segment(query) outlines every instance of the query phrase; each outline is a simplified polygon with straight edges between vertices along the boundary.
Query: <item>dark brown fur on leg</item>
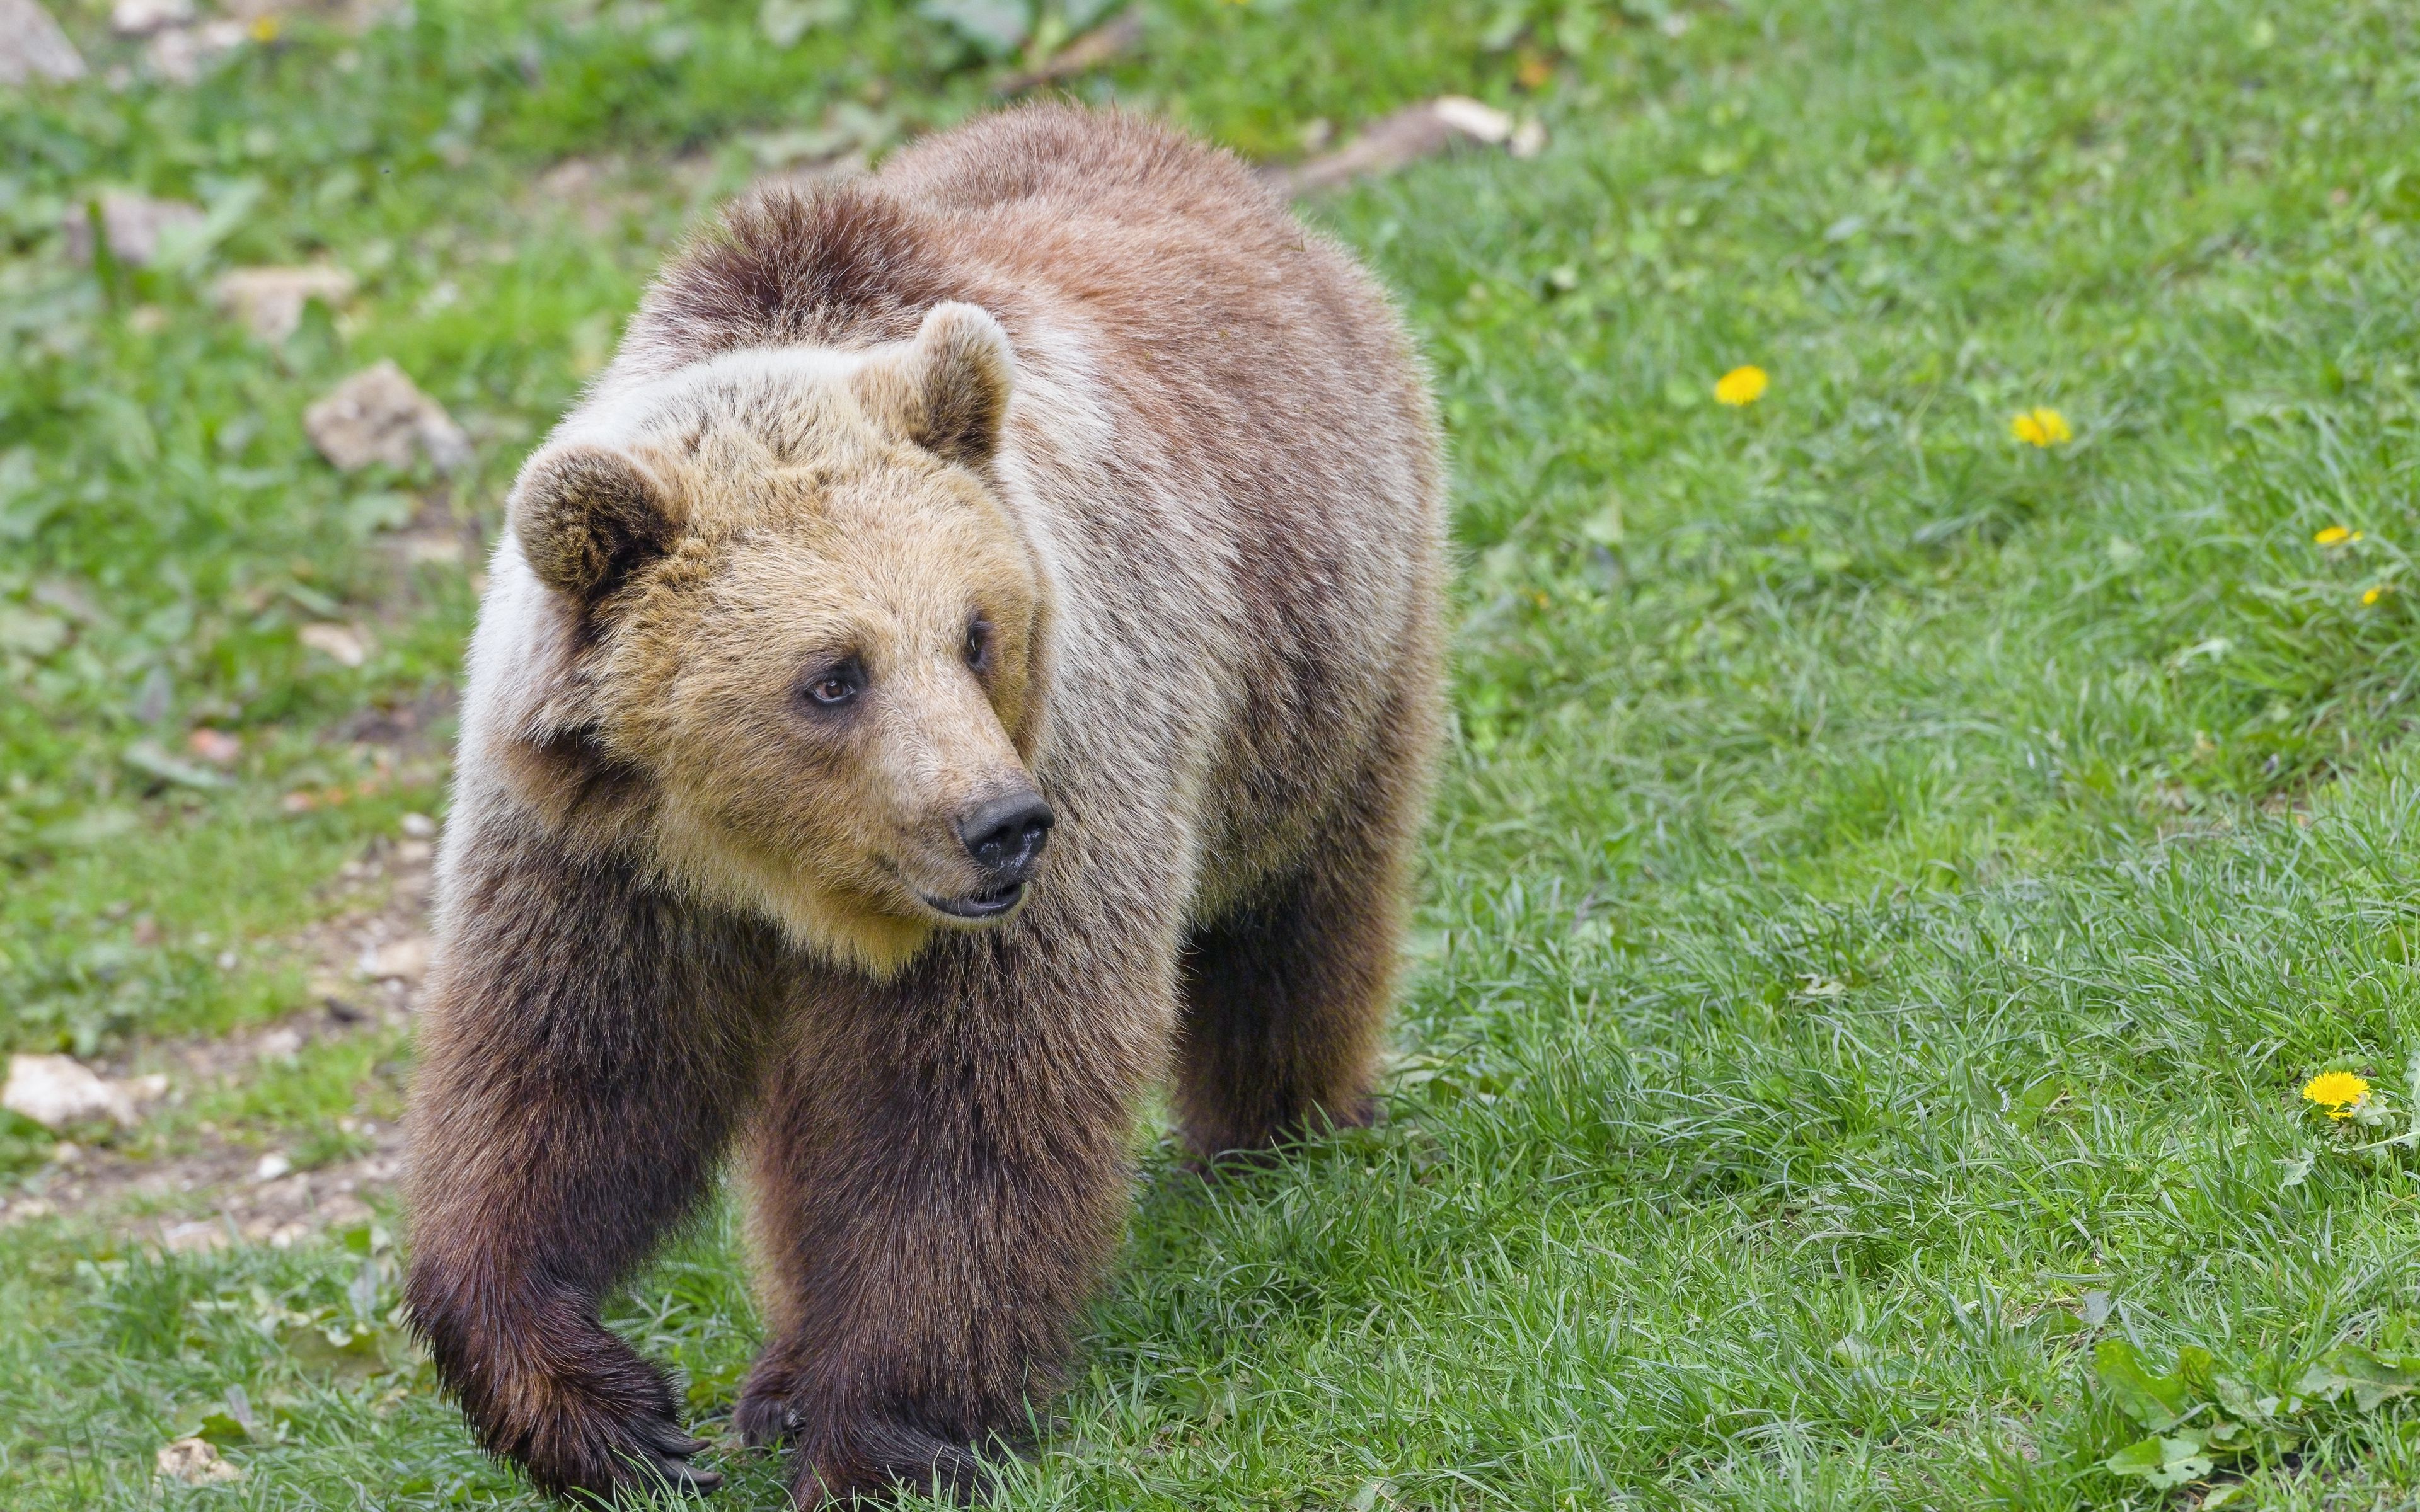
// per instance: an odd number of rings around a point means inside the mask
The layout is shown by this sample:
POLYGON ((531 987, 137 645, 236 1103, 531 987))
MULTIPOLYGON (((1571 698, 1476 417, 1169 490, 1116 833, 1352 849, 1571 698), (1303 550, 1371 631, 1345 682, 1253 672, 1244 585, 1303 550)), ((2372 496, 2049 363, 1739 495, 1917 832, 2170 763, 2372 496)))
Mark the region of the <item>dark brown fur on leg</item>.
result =
MULTIPOLYGON (((1409 856, 1424 789, 1423 758, 1375 768, 1356 784, 1296 874, 1216 924, 1194 932, 1182 959, 1183 1020, 1173 1096, 1186 1139, 1198 1162, 1266 1149, 1290 1139, 1371 1122, 1375 1063, 1388 1021, 1408 885, 1409 856)), ((1425 733, 1414 724, 1404 734, 1417 749, 1425 733)))
POLYGON ((1166 980, 1123 981, 1107 954, 1064 963, 1093 967, 1092 981, 1054 971, 1053 925, 1026 936, 953 937, 892 983, 843 982, 816 998, 769 1072, 752 1150, 756 1232, 772 1340, 743 1390, 735 1421, 752 1443, 786 1438, 799 1455, 797 1495, 805 1506, 908 1485, 926 1493, 970 1501, 986 1480, 980 1453, 1028 1436, 1028 1398, 1047 1393, 1076 1318, 1114 1249, 1129 1200, 1134 1099, 1158 1059, 1152 1026, 1168 1022, 1166 980))
POLYGON ((769 949, 760 930, 711 925, 653 895, 618 865, 569 863, 559 845, 522 841, 506 822, 492 822, 450 886, 450 948, 433 981, 412 1106, 412 1258, 406 1291, 411 1318, 485 1447, 522 1465, 541 1488, 610 1494, 617 1486, 660 1482, 704 1489, 719 1478, 686 1462, 702 1444, 685 1435, 667 1379, 597 1322, 597 1300, 646 1257, 662 1232, 694 1208, 747 1089, 753 1058, 749 1001, 769 949))

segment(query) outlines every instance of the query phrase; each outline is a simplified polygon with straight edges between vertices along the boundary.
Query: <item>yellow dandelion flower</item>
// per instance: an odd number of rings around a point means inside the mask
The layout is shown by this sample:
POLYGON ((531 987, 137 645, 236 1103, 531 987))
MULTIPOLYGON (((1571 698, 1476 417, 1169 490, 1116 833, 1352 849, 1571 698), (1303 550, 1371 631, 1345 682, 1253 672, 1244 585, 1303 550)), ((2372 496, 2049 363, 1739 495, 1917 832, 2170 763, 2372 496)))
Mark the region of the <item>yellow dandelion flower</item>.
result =
POLYGON ((2039 448, 2048 448, 2072 440, 2072 429, 2059 411, 2044 407, 2011 417, 2010 431, 2015 440, 2039 448))
POLYGON ((1719 403, 1733 407, 1744 407, 1753 403, 1765 393, 1770 384, 1769 375, 1760 367, 1751 364, 1739 366, 1723 375, 1714 387, 1714 394, 1719 403))
POLYGON ((2361 597, 2361 603, 2366 607, 2376 605, 2387 591, 2383 584, 2367 589, 2361 597))
POLYGON ((257 42, 266 43, 273 41, 280 34, 280 23, 274 15, 264 14, 256 18, 251 23, 249 29, 251 37, 257 42))
POLYGON ((2316 532, 2313 538, 2315 544, 2325 547, 2340 544, 2354 539, 2353 532, 2340 525, 2333 525, 2316 532))
POLYGON ((2326 1110, 2332 1119, 2347 1119, 2370 1092, 2370 1082, 2357 1074, 2341 1071, 2322 1072, 2312 1078, 2303 1088, 2303 1097, 2326 1110))

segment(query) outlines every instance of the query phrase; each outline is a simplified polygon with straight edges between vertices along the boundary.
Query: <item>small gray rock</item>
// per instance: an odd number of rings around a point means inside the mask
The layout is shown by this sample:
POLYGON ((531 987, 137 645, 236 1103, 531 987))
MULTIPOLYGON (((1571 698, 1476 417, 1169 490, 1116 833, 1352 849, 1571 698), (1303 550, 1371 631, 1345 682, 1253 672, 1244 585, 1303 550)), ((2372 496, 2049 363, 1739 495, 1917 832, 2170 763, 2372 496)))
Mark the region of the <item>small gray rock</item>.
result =
MULTIPOLYGON (((133 266, 148 266, 158 257, 163 234, 202 226, 207 218, 201 208, 190 203, 152 198, 126 191, 104 191, 100 196, 101 224, 111 255, 119 261, 133 266)), ((93 255, 92 224, 86 206, 80 202, 70 206, 63 222, 69 254, 78 263, 89 262, 93 255)))
POLYGON ((81 78, 87 72, 84 60, 55 21, 36 0, 0 0, 0 86, 19 86, 35 80, 68 81, 81 78))
POLYGON ((399 470, 411 466, 416 455, 425 455, 440 471, 452 472, 469 464, 472 455, 468 438, 440 405, 420 391, 394 362, 385 360, 349 378, 304 412, 305 432, 324 456, 342 471, 353 471, 378 462, 399 470))
POLYGON ((243 320, 257 335, 272 343, 282 342, 298 330, 306 302, 315 297, 333 306, 349 297, 356 285, 351 274, 339 267, 266 267, 233 270, 217 280, 213 293, 221 308, 243 320))
POLYGON ((0 1089, 0 1105, 54 1132, 78 1123, 105 1119, 122 1124, 132 1124, 136 1116, 133 1102, 124 1088, 105 1080, 69 1056, 17 1054, 10 1057, 5 1089, 0 1089))
POLYGON ((144 37, 171 26, 192 22, 196 14, 194 0, 116 0, 111 10, 111 24, 113 32, 125 37, 144 37))

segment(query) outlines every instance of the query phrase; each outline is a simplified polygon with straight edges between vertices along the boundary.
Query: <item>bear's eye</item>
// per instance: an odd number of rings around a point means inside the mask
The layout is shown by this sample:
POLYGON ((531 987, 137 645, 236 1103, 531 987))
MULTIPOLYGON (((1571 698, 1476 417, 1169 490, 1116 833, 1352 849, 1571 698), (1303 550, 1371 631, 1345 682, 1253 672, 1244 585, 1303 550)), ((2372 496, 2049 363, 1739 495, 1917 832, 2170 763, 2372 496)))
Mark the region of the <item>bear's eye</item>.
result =
POLYGON ((803 686, 804 698, 813 705, 827 709, 847 704, 858 697, 862 687, 862 673, 857 663, 851 660, 813 674, 803 686))
POLYGON ((993 631, 985 618, 978 614, 970 622, 966 633, 964 651, 965 658, 970 667, 979 671, 986 670, 993 631))

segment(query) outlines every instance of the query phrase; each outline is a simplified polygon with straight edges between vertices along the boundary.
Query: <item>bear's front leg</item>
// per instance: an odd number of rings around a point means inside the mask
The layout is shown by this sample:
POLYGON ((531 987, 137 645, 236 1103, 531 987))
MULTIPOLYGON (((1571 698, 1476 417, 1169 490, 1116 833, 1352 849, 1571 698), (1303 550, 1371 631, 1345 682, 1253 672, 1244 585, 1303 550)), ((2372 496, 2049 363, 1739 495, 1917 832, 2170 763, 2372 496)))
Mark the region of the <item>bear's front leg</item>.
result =
POLYGON ((965 1502, 984 1487, 983 1451, 1027 1439, 1063 1357, 1070 1330, 1113 1253, 1131 1201, 1133 1118, 1140 1091, 1159 1071, 1173 1018, 1172 961, 1125 963, 1080 947, 1087 934, 1025 920, 1005 937, 950 937, 893 983, 837 982, 797 1019, 794 1038, 773 1054, 752 1141, 757 1230, 770 1342, 743 1392, 735 1419, 751 1442, 789 1441, 799 1457, 795 1489, 802 1506, 908 1487, 965 1502))
POLYGON ((573 862, 542 837, 494 822, 452 841, 458 857, 441 918, 441 954, 422 1024, 411 1114, 410 1314, 484 1446, 520 1464, 541 1488, 608 1494, 625 1484, 709 1489, 720 1477, 687 1461, 704 1444, 684 1433, 668 1379, 597 1322, 598 1299, 645 1258, 665 1228, 693 1210, 754 1077, 755 1011, 769 946, 758 931, 698 920, 609 861, 573 862))

